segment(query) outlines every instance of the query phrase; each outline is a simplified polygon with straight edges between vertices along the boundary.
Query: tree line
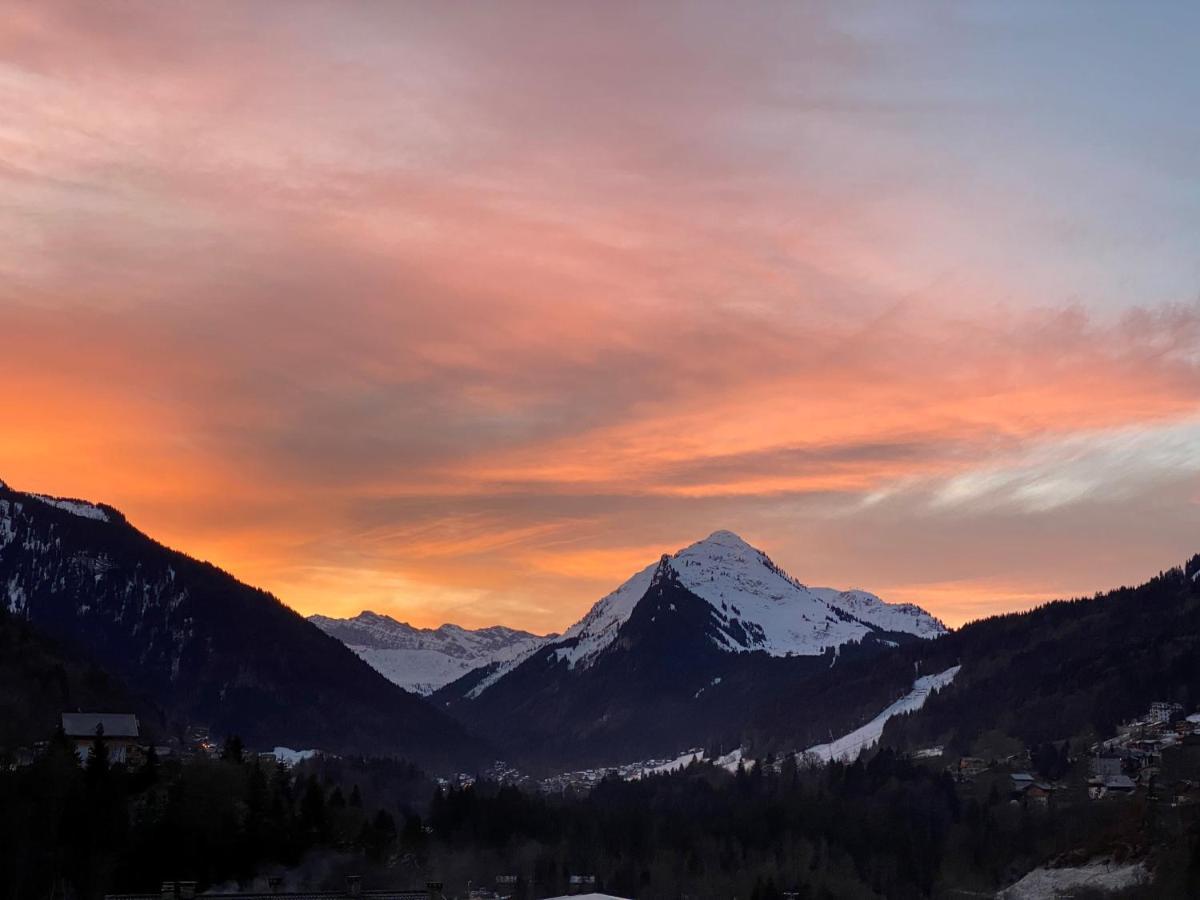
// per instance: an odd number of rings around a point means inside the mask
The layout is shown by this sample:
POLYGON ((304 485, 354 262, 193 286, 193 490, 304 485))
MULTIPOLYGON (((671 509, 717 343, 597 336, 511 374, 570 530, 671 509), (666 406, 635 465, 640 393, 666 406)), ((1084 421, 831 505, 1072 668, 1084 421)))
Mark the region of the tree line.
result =
MULTIPOLYGON (((151 754, 137 766, 113 765, 101 734, 81 766, 70 743, 59 733, 34 765, 0 773, 0 898, 94 898, 116 891, 154 891, 163 880, 194 879, 204 889, 259 885, 266 874, 281 873, 294 885, 337 887, 348 873, 363 874, 367 887, 414 887, 430 879, 444 881, 451 896, 493 882, 498 874, 515 875, 519 897, 565 894, 571 874, 595 876, 597 889, 642 900, 657 898, 921 898, 997 889, 1045 860, 1071 853, 1153 852, 1160 874, 1157 896, 1200 892, 1200 833, 1194 819, 1138 799, 1103 805, 1068 797, 1047 806, 1013 801, 994 779, 989 786, 957 784, 943 769, 886 749, 855 763, 804 769, 791 756, 728 772, 706 764, 636 781, 606 780, 588 794, 551 795, 481 780, 466 786, 439 786, 409 763, 392 760, 319 758, 290 769, 247 754, 233 738, 218 759, 160 760, 151 754)), ((1063 756, 1044 746, 1033 749, 1046 767, 1061 767, 1063 756)))

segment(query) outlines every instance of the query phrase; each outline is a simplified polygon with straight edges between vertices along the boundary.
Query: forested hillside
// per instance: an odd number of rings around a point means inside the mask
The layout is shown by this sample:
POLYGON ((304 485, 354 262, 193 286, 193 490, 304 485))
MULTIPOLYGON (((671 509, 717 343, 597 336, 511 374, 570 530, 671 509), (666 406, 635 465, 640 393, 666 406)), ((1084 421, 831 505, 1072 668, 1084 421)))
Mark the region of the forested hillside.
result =
POLYGON ((162 730, 162 714, 146 697, 134 694, 116 679, 89 660, 82 658, 36 631, 30 624, 0 608, 0 753, 46 739, 57 725, 61 712, 81 709, 131 711, 137 714, 147 738, 162 730))
POLYGON ((944 743, 950 752, 969 753, 984 734, 1031 744, 1089 734, 1108 737, 1118 723, 1135 717, 1154 700, 1178 701, 1191 713, 1200 701, 1200 556, 1195 556, 1183 567, 1167 570, 1137 588, 1124 587, 1093 598, 1051 603, 1029 612, 999 616, 973 623, 927 646, 921 658, 931 666, 962 663, 962 669, 952 686, 933 697, 918 714, 891 720, 884 734, 884 744, 908 748, 944 743))
POLYGON ((77 658, 92 660, 135 690, 143 691, 173 719, 210 726, 215 734, 239 735, 255 747, 315 747, 333 751, 407 755, 432 764, 472 764, 485 758, 482 744, 423 700, 395 686, 347 649, 268 593, 245 585, 220 569, 163 546, 134 528, 112 507, 17 492, 0 484, 0 582, 6 586, 7 609, 59 643, 77 658))

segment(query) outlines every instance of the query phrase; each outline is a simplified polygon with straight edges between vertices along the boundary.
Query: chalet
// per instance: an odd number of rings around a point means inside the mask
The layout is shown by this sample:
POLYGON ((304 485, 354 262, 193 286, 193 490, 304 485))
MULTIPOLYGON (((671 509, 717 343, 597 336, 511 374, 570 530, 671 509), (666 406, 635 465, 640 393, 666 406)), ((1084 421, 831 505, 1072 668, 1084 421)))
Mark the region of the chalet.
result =
POLYGON ((1184 712, 1181 704, 1172 702, 1160 701, 1151 704, 1148 719, 1152 723, 1160 723, 1164 724, 1170 722, 1173 715, 1184 712))
POLYGON ((1044 804, 1048 802, 1055 789, 1053 785, 1035 780, 1034 776, 1028 773, 1015 773, 1010 776, 1012 784, 1012 795, 1014 801, 1021 800, 1038 802, 1044 804))
POLYGON ((1132 795, 1136 789, 1136 783, 1128 775, 1114 775, 1103 778, 1102 785, 1102 790, 1100 796, 1125 796, 1132 795))
POLYGON ((110 761, 114 763, 125 763, 138 748, 139 724, 136 715, 123 713, 62 713, 62 727, 66 736, 73 744, 81 762, 85 762, 98 733, 102 735, 108 748, 110 761))
POLYGON ((1053 794, 1055 789, 1052 785, 1042 782, 1036 782, 1028 787, 1024 792, 1024 797, 1028 800, 1045 804, 1049 801, 1053 794))
POLYGON ((1136 788, 1136 783, 1127 776, 1120 775, 1116 776, 1092 777, 1088 780, 1088 797, 1092 800, 1098 800, 1112 796, 1119 796, 1132 794, 1136 788))

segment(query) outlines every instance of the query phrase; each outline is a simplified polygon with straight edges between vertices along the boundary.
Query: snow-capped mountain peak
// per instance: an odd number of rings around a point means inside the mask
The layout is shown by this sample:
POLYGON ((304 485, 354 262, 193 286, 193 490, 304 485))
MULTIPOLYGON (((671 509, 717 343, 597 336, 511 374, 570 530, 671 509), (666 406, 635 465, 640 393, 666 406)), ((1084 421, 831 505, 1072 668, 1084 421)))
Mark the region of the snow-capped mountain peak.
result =
MULTIPOLYGON (((762 651, 776 656, 817 654, 876 632, 903 632, 927 639, 946 633, 943 624, 913 604, 893 605, 866 591, 805 586, 732 531, 720 530, 646 567, 595 604, 585 616, 552 643, 558 655, 573 667, 586 667, 612 643, 665 564, 673 570, 680 584, 712 606, 717 624, 715 643, 728 652, 762 651)), ((512 660, 475 686, 469 696, 477 696, 538 648, 533 648, 523 656, 512 660)))
POLYGON ((419 628, 386 615, 364 610, 354 617, 343 619, 314 615, 309 620, 327 633, 341 641, 389 680, 409 690, 426 695, 479 667, 507 661, 541 645, 547 638, 500 625, 473 630, 449 623, 433 628, 419 628))

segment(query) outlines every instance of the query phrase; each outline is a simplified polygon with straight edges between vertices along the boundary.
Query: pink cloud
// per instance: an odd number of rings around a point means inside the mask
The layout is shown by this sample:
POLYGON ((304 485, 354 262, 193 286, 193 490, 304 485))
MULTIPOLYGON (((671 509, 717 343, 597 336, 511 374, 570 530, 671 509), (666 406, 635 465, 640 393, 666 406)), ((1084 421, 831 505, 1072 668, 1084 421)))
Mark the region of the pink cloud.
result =
MULTIPOLYGON (((96 497, 122 506, 151 533, 223 563, 308 610, 322 608, 338 576, 355 586, 345 603, 458 614, 480 625, 502 610, 514 623, 556 629, 625 573, 634 552, 661 553, 719 526, 746 530, 803 577, 889 586, 909 600, 920 585, 969 582, 945 557, 987 567, 989 547, 1018 514, 993 508, 956 534, 926 502, 937 486, 1018 459, 1031 448, 1132 427, 1166 431, 1196 416, 1198 308, 1132 292, 1118 307, 1051 292, 1066 281, 1090 284, 1090 245, 1049 244, 1041 204, 976 177, 981 165, 940 146, 989 108, 940 86, 904 80, 909 57, 838 14, 780 5, 730 20, 719 5, 675 8, 515 5, 501 18, 478 6, 429 15, 414 7, 321 5, 39 6, 12 10, 0 25, 0 102, 17 113, 0 130, 0 320, 4 398, 0 475, 21 487, 96 497), (919 568, 870 542, 903 547, 919 568)), ((1046 560, 992 600, 1094 581, 1047 578, 1046 560)), ((1122 556, 1125 572, 1149 561, 1150 546, 1122 556)), ((1050 517, 1067 529, 1088 497, 1050 517)), ((1170 507, 1176 521, 1196 515, 1192 503, 1170 507)), ((1158 481, 1137 502, 1164 503, 1158 481)), ((1119 558, 1130 524, 1108 539, 1119 558)))

